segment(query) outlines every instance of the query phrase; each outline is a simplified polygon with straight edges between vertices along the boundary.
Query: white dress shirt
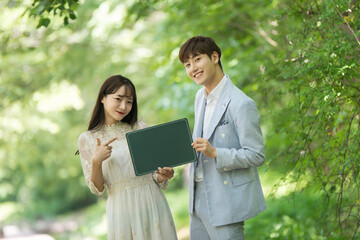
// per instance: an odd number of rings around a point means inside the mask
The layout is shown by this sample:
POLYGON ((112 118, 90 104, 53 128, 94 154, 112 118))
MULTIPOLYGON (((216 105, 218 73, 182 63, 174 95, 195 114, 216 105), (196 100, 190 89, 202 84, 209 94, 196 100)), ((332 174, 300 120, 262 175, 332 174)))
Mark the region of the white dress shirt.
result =
MULTIPOLYGON (((206 99, 206 103, 204 116, 203 129, 202 137, 206 136, 211 120, 212 116, 218 100, 221 94, 223 88, 228 78, 229 78, 228 75, 224 74, 224 76, 222 79, 214 89, 208 94, 206 92, 204 88, 204 98, 206 99)), ((199 182, 203 181, 203 173, 202 164, 203 163, 199 162, 195 170, 195 182, 199 182)))

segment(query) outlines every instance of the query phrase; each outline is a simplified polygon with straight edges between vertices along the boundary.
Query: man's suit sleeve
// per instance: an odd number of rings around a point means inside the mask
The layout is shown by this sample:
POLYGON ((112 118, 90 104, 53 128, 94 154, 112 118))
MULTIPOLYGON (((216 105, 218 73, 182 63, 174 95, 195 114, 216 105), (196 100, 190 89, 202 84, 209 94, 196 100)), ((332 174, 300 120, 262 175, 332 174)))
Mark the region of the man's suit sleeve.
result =
POLYGON ((265 150, 260 125, 260 117, 255 102, 249 98, 241 104, 231 107, 235 108, 232 115, 233 117, 234 129, 239 141, 241 147, 239 149, 231 148, 232 149, 224 148, 216 148, 217 155, 216 162, 218 171, 227 171, 242 168, 257 167, 263 164, 265 160, 265 150))

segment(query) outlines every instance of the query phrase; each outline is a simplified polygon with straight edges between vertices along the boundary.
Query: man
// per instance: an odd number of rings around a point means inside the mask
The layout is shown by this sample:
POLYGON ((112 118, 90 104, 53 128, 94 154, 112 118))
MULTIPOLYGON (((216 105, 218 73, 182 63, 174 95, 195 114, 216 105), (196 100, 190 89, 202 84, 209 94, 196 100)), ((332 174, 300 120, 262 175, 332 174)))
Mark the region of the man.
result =
POLYGON ((265 202, 258 174, 257 167, 263 164, 265 160, 265 150, 260 125, 260 117, 255 102, 234 85, 228 75, 224 74, 220 61, 221 51, 211 37, 196 36, 186 41, 182 46, 179 52, 179 59, 184 64, 188 76, 199 85, 205 86, 197 92, 195 100, 195 125, 193 131, 193 148, 198 152, 198 161, 190 165, 189 200, 190 222, 190 237, 194 240, 244 239, 244 221, 253 217, 266 209, 265 202))

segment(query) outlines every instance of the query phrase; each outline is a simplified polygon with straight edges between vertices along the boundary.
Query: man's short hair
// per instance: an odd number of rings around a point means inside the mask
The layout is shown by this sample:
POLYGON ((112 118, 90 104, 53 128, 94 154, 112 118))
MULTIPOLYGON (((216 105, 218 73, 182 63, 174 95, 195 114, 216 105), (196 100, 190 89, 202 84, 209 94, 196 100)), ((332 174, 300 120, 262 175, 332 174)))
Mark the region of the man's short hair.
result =
POLYGON ((221 55, 221 51, 217 44, 215 42, 211 37, 197 36, 196 36, 187 40, 181 47, 179 53, 179 60, 183 63, 189 59, 190 59, 190 56, 195 56, 201 54, 207 54, 210 58, 214 51, 218 53, 219 59, 219 64, 221 69, 222 69, 221 60, 220 62, 221 55))

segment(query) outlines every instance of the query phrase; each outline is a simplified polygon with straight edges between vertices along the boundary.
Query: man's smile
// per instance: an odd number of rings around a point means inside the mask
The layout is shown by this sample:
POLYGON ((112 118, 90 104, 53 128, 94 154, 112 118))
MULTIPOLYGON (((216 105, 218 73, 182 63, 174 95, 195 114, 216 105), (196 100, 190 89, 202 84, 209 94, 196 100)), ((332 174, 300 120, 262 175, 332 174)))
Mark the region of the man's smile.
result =
POLYGON ((198 78, 202 75, 203 71, 199 72, 194 75, 194 78, 198 78))

